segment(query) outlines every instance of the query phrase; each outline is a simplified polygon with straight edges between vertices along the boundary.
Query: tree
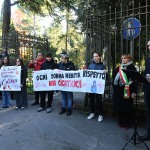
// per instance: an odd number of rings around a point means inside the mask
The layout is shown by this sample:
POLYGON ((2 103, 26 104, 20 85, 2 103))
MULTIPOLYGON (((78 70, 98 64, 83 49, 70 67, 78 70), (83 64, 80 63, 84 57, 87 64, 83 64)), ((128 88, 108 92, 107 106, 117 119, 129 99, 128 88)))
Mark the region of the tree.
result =
POLYGON ((17 0, 11 3, 11 0, 4 0, 4 4, 3 19, 3 23, 2 34, 5 35, 8 33, 10 27, 8 26, 10 26, 11 14, 11 6, 18 5, 22 8, 24 8, 24 9, 34 13, 37 14, 43 15, 43 16, 47 14, 45 13, 49 13, 51 15, 56 15, 54 11, 56 7, 57 8, 60 7, 61 9, 66 6, 70 5, 73 0, 71 0, 68 2, 65 1, 67 0, 59 0, 61 1, 55 0, 17 0))

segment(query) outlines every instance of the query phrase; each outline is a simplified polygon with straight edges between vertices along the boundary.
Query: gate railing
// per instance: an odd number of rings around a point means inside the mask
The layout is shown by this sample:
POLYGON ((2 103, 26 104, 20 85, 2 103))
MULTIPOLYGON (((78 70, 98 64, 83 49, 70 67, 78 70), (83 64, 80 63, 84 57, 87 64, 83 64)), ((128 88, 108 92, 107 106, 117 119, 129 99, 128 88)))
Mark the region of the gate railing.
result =
POLYGON ((98 8, 96 4, 92 4, 88 9, 87 7, 85 22, 84 26, 85 30, 86 38, 86 54, 87 52, 86 60, 87 64, 92 60, 92 56, 93 52, 98 51, 100 52, 103 58, 102 62, 103 61, 108 69, 109 75, 107 91, 109 94, 108 98, 110 99, 111 98, 112 88, 111 86, 112 82, 112 77, 113 73, 118 65, 121 63, 121 55, 125 53, 128 53, 132 55, 133 61, 138 71, 143 72, 145 64, 145 61, 148 56, 147 46, 147 42, 150 38, 150 5, 150 1, 146 0, 142 1, 142 3, 137 3, 133 0, 131 3, 126 6, 120 5, 119 7, 115 8, 111 8, 111 5, 108 10, 102 12, 100 8, 98 8), (133 25, 125 27, 125 22, 130 18, 137 19, 141 23, 139 36, 135 38, 125 39, 123 36, 123 31, 127 31, 132 30, 133 32, 135 31, 137 27, 133 25))
MULTIPOLYGON (((15 31, 11 32, 9 32, 9 34, 4 36, 0 38, 0 53, 2 54, 4 49, 7 50, 12 65, 15 65, 15 61, 18 57, 23 58, 24 62, 25 65, 28 66, 29 61, 32 59, 36 58, 36 54, 39 52, 41 52, 44 54, 49 51, 49 46, 48 39, 43 37, 39 37, 31 35, 27 35, 23 33, 19 33, 15 31)), ((33 93, 33 88, 32 73, 32 69, 28 69, 28 77, 27 79, 28 93, 33 93)), ((0 55, 1 57, 2 59, 2 55, 0 55)))

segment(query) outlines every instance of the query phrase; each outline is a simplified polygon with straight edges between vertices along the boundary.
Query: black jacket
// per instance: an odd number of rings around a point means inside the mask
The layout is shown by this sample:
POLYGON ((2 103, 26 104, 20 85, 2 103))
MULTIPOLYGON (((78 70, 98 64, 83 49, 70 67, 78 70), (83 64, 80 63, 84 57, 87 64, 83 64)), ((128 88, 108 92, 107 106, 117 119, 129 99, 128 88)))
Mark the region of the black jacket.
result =
MULTIPOLYGON (((113 85, 113 107, 115 111, 124 112, 132 112, 133 110, 133 100, 130 96, 130 99, 124 99, 124 87, 126 86, 113 85)), ((133 82, 134 83, 130 84, 130 94, 132 93, 136 93, 136 85, 134 81, 135 80, 131 78, 131 79, 133 82)), ((134 65, 132 64, 126 67, 127 70, 132 70, 136 71, 136 69, 134 65)), ((114 77, 113 82, 115 78, 117 73, 119 72, 119 67, 117 67, 114 74, 114 77)), ((127 75, 128 81, 130 77, 127 75)))
MULTIPOLYGON (((149 57, 146 62, 145 67, 144 76, 145 78, 146 74, 150 74, 150 57, 149 57)), ((144 83, 143 87, 143 91, 146 92, 150 92, 150 83, 144 83)))
POLYGON ((24 86, 26 86, 26 82, 27 74, 27 67, 25 66, 21 66, 21 84, 24 86))
POLYGON ((73 62, 69 61, 66 63, 64 63, 60 62, 57 66, 58 69, 63 70, 67 70, 65 71, 70 70, 75 70, 75 67, 73 62))
POLYGON ((54 69, 58 68, 57 67, 57 66, 53 59, 50 60, 52 61, 49 61, 45 60, 45 61, 41 66, 41 70, 54 69))

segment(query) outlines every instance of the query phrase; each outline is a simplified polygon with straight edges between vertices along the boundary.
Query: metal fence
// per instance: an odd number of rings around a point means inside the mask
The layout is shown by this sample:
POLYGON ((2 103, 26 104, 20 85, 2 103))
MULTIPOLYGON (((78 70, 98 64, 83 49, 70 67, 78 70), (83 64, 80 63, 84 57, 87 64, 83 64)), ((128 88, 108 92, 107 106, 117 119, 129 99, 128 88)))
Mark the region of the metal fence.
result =
MULTIPOLYGON (((39 37, 31 35, 27 35, 23 33, 19 33, 14 31, 13 32, 9 32, 9 34, 4 36, 0 38, 0 53, 2 54, 4 49, 7 50, 7 51, 9 55, 11 64, 14 65, 17 58, 23 58, 24 62, 25 65, 28 66, 28 64, 31 59, 35 59, 38 52, 42 52, 44 54, 49 51, 49 46, 48 39, 46 38, 39 37)), ((32 69, 28 69, 28 77, 27 79, 28 93, 33 93, 33 89, 32 74, 32 69)), ((1 55, 0 55, 1 57, 3 56, 1 55)))
POLYGON ((112 79, 112 75, 114 71, 121 61, 121 54, 128 53, 132 55, 133 61, 136 66, 138 71, 143 72, 145 65, 145 61, 148 55, 147 46, 147 42, 150 37, 150 32, 149 34, 150 28, 150 1, 146 0, 142 1, 142 3, 134 3, 134 0, 125 6, 121 5, 116 8, 111 8, 111 5, 108 10, 104 12, 94 3, 86 10, 85 26, 86 42, 86 55, 87 53, 86 59, 87 65, 91 60, 94 51, 99 51, 103 57, 103 61, 108 69, 109 75, 109 79, 107 84, 106 89, 109 99, 111 98, 112 89, 111 86, 112 79), (136 26, 133 21, 133 23, 128 20, 137 20, 140 22, 140 26, 136 26), (140 35, 133 39, 134 36, 137 29, 141 30, 140 31, 140 35), (128 32, 133 35, 132 38, 129 34, 127 38, 124 38, 124 32, 128 32), (126 23, 130 23, 129 25, 126 23))

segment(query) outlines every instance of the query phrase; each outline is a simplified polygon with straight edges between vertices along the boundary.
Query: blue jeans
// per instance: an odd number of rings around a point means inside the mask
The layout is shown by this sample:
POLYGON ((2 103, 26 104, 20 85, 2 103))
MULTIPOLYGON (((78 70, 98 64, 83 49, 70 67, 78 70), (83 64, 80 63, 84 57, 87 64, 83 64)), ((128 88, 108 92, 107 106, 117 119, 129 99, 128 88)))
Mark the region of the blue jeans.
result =
POLYGON ((2 91, 2 96, 3 102, 3 106, 10 106, 11 104, 11 96, 10 91, 2 91))
POLYGON ((147 131, 150 136, 150 92, 144 92, 144 98, 145 104, 147 115, 147 131))
POLYGON ((72 109, 73 93, 72 92, 62 91, 61 90, 62 98, 62 108, 65 109, 66 109, 66 106, 68 109, 72 109))

